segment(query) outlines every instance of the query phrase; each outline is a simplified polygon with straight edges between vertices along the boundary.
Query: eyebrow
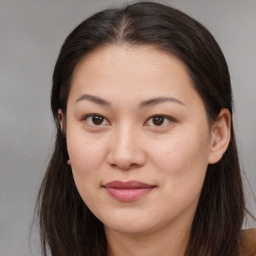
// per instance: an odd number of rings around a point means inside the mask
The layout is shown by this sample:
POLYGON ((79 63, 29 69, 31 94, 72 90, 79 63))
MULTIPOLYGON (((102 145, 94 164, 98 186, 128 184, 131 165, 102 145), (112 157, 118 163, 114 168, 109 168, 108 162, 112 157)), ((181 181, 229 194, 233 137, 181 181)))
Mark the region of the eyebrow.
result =
POLYGON ((81 102, 79 101, 87 100, 95 103, 100 105, 107 106, 111 106, 111 103, 110 102, 103 99, 97 96, 95 96, 87 94, 84 94, 75 101, 77 102, 81 102))
POLYGON ((182 101, 181 101, 173 97, 156 97, 158 98, 154 98, 144 101, 142 101, 139 105, 140 108, 144 107, 151 106, 162 103, 169 102, 177 103, 178 104, 186 106, 185 105, 182 101))
MULTIPOLYGON (((168 102, 171 102, 186 106, 185 105, 182 101, 181 101, 173 97, 158 97, 154 98, 143 101, 139 104, 139 108, 141 108, 149 106, 153 106, 157 104, 168 102)), ((108 101, 97 96, 95 96, 87 94, 84 94, 75 101, 78 102, 85 100, 93 102, 100 105, 107 106, 111 106, 111 103, 108 101)))

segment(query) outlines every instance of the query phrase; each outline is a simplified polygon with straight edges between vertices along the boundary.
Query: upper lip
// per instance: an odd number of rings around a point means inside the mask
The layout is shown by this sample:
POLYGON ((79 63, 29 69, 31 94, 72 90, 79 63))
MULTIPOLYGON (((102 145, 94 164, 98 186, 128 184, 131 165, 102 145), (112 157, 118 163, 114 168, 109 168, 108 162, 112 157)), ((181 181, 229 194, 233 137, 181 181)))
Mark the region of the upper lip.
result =
POLYGON ((153 185, 147 184, 142 182, 133 180, 125 182, 116 180, 109 182, 108 183, 104 185, 104 187, 109 188, 124 189, 128 189, 143 188, 147 188, 156 187, 153 185))

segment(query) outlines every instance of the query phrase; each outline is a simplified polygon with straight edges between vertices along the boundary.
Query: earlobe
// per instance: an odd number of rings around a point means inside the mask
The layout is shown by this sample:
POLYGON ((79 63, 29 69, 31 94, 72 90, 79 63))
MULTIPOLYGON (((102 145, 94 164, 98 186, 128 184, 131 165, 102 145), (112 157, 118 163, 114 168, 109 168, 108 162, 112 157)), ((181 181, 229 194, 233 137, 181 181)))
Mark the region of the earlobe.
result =
POLYGON ((217 119, 212 128, 212 137, 210 154, 209 156, 208 163, 211 164, 217 163, 222 157, 225 152, 226 151, 229 144, 230 138, 231 115, 228 109, 222 109, 217 119))
POLYGON ((63 123, 64 117, 62 109, 58 109, 58 119, 62 132, 63 130, 63 123))

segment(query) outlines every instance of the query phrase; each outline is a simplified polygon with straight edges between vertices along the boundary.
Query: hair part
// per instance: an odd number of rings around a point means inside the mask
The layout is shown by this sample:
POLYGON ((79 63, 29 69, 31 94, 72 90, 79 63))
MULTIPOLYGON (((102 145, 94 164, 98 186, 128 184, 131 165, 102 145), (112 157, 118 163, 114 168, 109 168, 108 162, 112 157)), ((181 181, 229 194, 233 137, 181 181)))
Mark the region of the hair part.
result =
MULTIPOLYGON (((210 123, 215 121, 222 108, 227 108, 232 116, 232 93, 229 72, 225 59, 219 46, 208 30, 195 20, 178 10, 158 3, 148 2, 141 2, 118 8, 112 8, 97 13, 84 21, 73 30, 65 41, 62 47, 54 69, 51 99, 51 107, 57 130, 55 148, 39 192, 37 204, 40 221, 43 255, 47 255, 47 245, 54 256, 91 255, 107 255, 107 243, 102 223, 92 214, 82 200, 76 188, 70 167, 66 163, 68 158, 65 135, 61 130, 58 117, 58 109, 62 110, 65 117, 69 92, 72 84, 73 75, 78 64, 91 53, 104 46, 115 45, 134 47, 141 46, 152 46, 156 49, 177 56, 186 65, 194 87, 201 97, 204 103, 208 119, 210 123)), ((227 150, 219 162, 208 167, 196 213, 193 222, 189 241, 185 256, 196 255, 204 256, 208 255, 215 256, 238 255, 239 247, 239 237, 244 215, 245 205, 241 177, 234 132, 231 122, 231 139, 227 150)))

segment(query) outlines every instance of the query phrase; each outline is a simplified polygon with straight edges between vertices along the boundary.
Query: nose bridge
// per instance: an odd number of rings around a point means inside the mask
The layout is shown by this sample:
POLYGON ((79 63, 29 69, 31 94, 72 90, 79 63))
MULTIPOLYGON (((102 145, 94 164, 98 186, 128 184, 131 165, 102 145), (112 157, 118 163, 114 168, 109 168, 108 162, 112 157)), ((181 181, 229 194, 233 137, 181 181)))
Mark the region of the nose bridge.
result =
POLYGON ((110 156, 110 160, 111 164, 120 167, 118 168, 126 169, 130 167, 135 165, 139 166, 144 164, 145 158, 142 146, 141 147, 139 132, 137 128, 127 122, 124 122, 115 128, 112 135, 111 149, 110 156))
POLYGON ((135 136, 134 135, 136 132, 134 127, 127 123, 125 123, 117 127, 116 135, 114 135, 116 141, 115 141, 118 147, 123 150, 127 150, 128 151, 132 149, 132 144, 136 144, 136 142, 134 139, 135 136))

